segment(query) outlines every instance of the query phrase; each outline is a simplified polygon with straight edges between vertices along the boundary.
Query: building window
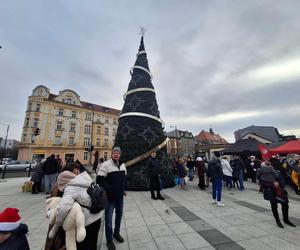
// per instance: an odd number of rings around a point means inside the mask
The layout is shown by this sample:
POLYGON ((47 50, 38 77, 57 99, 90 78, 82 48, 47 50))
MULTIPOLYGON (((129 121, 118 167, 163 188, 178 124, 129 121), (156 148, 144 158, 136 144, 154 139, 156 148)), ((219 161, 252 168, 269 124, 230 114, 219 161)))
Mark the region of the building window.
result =
POLYGON ((37 103, 36 108, 36 112, 40 112, 41 104, 39 103, 37 103))
POLYGON ((92 114, 90 113, 86 113, 86 120, 91 120, 92 114))
POLYGON ((28 103, 28 111, 31 111, 32 109, 32 103, 28 103))
POLYGON ((23 142, 26 142, 27 138, 27 134, 25 132, 23 135, 23 142))
POLYGON ((57 124, 56 129, 58 130, 62 130, 62 122, 61 121, 57 121, 57 124))
POLYGON ((58 112, 59 117, 60 116, 63 116, 64 109, 60 108, 58 112))
POLYGON ((74 118, 76 118, 76 111, 72 111, 71 113, 71 117, 74 118))
POLYGON ((104 146, 108 146, 108 139, 104 139, 104 146))
POLYGON ((84 152, 84 157, 83 158, 85 161, 88 160, 88 152, 84 152))
POLYGON ((69 140, 69 144, 72 145, 74 144, 74 137, 70 137, 69 140))
POLYGON ((90 144, 90 138, 84 138, 84 146, 89 146, 90 144))
POLYGON ((109 117, 107 116, 105 116, 105 123, 108 124, 109 122, 109 117))
POLYGON ((34 118, 33 128, 34 126, 35 128, 38 127, 38 123, 39 119, 38 118, 34 118))
POLYGON ((109 129, 107 128, 105 128, 105 135, 107 135, 108 137, 109 133, 109 129))
POLYGON ((100 146, 100 138, 97 138, 96 142, 96 146, 100 146))
POLYGON ((29 120, 31 119, 27 118, 26 117, 25 123, 25 127, 29 127, 29 120))
POLYGON ((117 135, 116 134, 116 129, 114 127, 113 132, 113 136, 117 135))
POLYGON ((56 145, 61 144, 61 137, 60 136, 56 136, 55 139, 55 144, 58 144, 56 145))
POLYGON ((75 131, 75 123, 71 123, 70 127, 70 131, 75 131))
POLYGON ((91 126, 89 125, 85 125, 85 129, 84 132, 87 133, 91 133, 91 126))
POLYGON ((70 104, 74 103, 73 102, 71 98, 67 98, 66 100, 65 98, 65 103, 70 104))
POLYGON ((116 125, 117 125, 117 121, 115 117, 113 120, 113 124, 116 125))
POLYGON ((98 126, 97 129, 97 133, 98 135, 101 134, 101 126, 98 126))

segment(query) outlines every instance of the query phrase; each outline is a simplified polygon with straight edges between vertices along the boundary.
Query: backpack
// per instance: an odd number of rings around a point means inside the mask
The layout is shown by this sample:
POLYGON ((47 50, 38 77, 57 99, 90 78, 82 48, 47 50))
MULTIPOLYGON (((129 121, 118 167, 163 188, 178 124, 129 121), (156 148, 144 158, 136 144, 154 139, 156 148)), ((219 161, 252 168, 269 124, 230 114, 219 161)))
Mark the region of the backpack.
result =
POLYGON ((98 213, 102 210, 106 208, 107 204, 107 196, 105 190, 97 184, 93 182, 87 190, 87 192, 91 198, 91 207, 81 206, 86 208, 90 210, 90 213, 94 214, 98 213))

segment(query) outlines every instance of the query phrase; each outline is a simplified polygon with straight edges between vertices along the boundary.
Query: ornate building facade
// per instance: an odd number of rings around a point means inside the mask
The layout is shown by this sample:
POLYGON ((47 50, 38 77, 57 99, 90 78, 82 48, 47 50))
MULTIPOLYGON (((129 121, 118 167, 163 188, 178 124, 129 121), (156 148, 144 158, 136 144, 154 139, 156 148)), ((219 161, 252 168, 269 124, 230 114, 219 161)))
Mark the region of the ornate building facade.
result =
POLYGON ((101 157, 108 158, 110 155, 118 125, 119 110, 81 101, 79 95, 72 90, 68 89, 60 91, 58 95, 52 94, 48 88, 42 85, 40 85, 33 89, 32 94, 28 99, 21 141, 18 158, 20 160, 26 160, 39 157, 45 158, 52 154, 59 155, 64 160, 71 158, 75 160, 77 159, 84 164, 90 164, 93 160, 95 153, 101 157), (91 153, 85 150, 93 145, 94 150, 91 153), (40 128, 40 134, 35 136, 36 128, 40 128))

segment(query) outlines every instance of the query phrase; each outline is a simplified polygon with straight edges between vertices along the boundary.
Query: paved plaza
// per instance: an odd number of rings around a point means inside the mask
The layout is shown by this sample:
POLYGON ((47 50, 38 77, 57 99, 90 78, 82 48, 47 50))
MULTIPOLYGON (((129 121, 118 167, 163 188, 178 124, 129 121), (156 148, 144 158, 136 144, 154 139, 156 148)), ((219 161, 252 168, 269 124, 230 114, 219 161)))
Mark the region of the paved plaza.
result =
MULTIPOLYGON (((237 190, 230 191, 223 189, 223 201, 227 207, 220 208, 215 205, 211 204, 210 188, 205 191, 200 191, 197 186, 197 180, 188 183, 188 189, 183 191, 176 187, 164 190, 165 201, 152 201, 148 192, 129 192, 126 198, 121 233, 126 241, 122 244, 116 244, 118 249, 152 249, 172 250, 183 249, 261 249, 265 250, 272 249, 300 249, 300 199, 290 192, 290 213, 291 221, 296 223, 297 228, 293 228, 286 225, 284 229, 278 228, 272 216, 268 202, 264 200, 257 190, 257 185, 247 182, 245 183, 246 189, 243 193, 237 190)), ((36 250, 43 249, 48 226, 47 220, 45 216, 45 194, 34 195, 21 192, 21 185, 29 178, 10 178, 0 182, 0 208, 9 207, 18 207, 23 220, 29 227, 29 233, 28 238, 31 249, 36 250)), ((102 225, 99 237, 99 249, 107 249, 105 243, 105 233, 102 225)))

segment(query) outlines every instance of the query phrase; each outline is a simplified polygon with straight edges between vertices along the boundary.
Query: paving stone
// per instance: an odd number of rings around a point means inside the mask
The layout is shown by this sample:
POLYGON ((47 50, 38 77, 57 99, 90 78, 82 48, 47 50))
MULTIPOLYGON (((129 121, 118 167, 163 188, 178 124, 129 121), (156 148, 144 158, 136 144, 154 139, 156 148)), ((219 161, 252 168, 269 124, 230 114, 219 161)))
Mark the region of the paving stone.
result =
POLYGON ((212 229, 212 226, 205 221, 203 220, 198 219, 200 220, 189 221, 185 222, 192 227, 192 229, 196 231, 197 232, 203 231, 206 230, 212 229))
POLYGON ((133 227, 131 228, 127 228, 127 232, 128 238, 129 241, 133 241, 140 240, 146 242, 150 241, 152 238, 150 233, 147 227, 133 227))
POLYGON ((198 218, 198 216, 197 216, 185 207, 181 206, 177 207, 172 207, 172 210, 181 218, 185 221, 190 221, 197 220, 198 218))
POLYGON ((172 230, 170 229, 168 225, 164 224, 165 225, 151 225, 150 224, 149 229, 151 233, 153 238, 159 237, 172 235, 174 234, 172 230))
POLYGON ((261 237, 263 238, 259 239, 267 245, 274 249, 283 250, 281 249, 297 250, 297 249, 299 250, 299 245, 295 245, 287 241, 277 237, 272 236, 269 236, 265 237, 261 237))
POLYGON ((131 219, 126 219, 125 222, 126 228, 135 227, 146 226, 146 224, 144 220, 142 219, 144 218, 129 218, 131 219))
POLYGON ((213 246, 216 248, 214 249, 221 250, 242 250, 246 249, 234 242, 230 242, 232 243, 226 243, 218 245, 213 246))
POLYGON ((176 234, 181 234, 191 232, 196 232, 192 229, 193 228, 186 223, 184 222, 177 222, 179 223, 174 223, 168 224, 172 231, 176 234))
POLYGON ((175 236, 164 236, 166 237, 161 237, 155 238, 155 241, 157 245, 160 250, 186 250, 185 246, 183 245, 179 239, 175 236))
POLYGON ((148 226, 153 225, 167 224, 166 223, 162 218, 162 217, 159 216, 156 216, 152 217, 145 217, 144 219, 146 223, 148 226))
MULTIPOLYGON (((156 250, 158 249, 155 242, 153 241, 155 240, 147 241, 149 242, 145 242, 138 240, 134 241, 130 241, 129 246, 130 244, 130 250, 142 250, 140 249, 147 250, 156 250)), ((116 248, 119 249, 119 247, 116 248)))
POLYGON ((200 235, 213 246, 226 243, 231 243, 232 241, 231 239, 219 231, 215 229, 212 229, 208 230, 199 232, 200 235))
POLYGON ((199 247, 210 246, 210 244, 202 237, 197 233, 195 232, 191 232, 193 233, 179 234, 177 236, 185 246, 188 249, 194 249, 199 247))

